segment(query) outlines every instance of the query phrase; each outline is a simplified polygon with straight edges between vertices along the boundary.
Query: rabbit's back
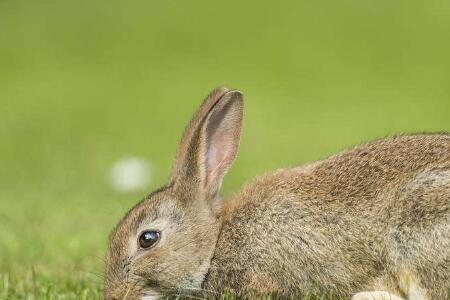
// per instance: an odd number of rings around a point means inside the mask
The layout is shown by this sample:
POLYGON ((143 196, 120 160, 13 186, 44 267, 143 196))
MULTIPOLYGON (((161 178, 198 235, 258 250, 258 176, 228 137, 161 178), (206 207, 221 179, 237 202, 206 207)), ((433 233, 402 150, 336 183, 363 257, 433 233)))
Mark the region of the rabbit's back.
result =
POLYGON ((398 290, 399 294, 405 293, 402 281, 417 280, 438 299, 447 296, 450 277, 450 134, 403 136, 385 139, 359 146, 319 162, 302 167, 278 171, 260 178, 246 186, 238 196, 229 201, 226 218, 220 234, 210 272, 205 283, 205 288, 214 289, 229 287, 239 292, 256 292, 277 290, 283 294, 330 291, 346 295, 377 286, 389 286, 391 290, 398 290), (427 276, 428 284, 419 276, 427 276), (428 272, 419 272, 420 268, 428 272))

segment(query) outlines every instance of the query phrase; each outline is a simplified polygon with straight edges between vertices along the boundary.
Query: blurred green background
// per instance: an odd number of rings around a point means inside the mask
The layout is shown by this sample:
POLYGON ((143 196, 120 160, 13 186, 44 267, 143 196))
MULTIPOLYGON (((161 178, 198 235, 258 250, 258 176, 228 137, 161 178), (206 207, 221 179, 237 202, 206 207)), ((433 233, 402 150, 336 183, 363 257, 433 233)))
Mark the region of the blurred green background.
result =
POLYGON ((103 259, 108 233, 128 208, 153 189, 163 184, 169 176, 178 141, 185 125, 206 94, 213 88, 222 85, 240 89, 246 94, 244 132, 239 157, 225 181, 224 195, 233 193, 254 176, 275 168, 297 165, 322 158, 353 145, 373 139, 400 133, 450 130, 450 2, 441 0, 419 1, 366 0, 272 1, 85 1, 0 0, 0 298, 17 299, 32 298, 59 299, 99 297, 102 279, 103 259), (114 163, 123 157, 141 157, 152 165, 152 180, 145 191, 119 194, 111 188, 108 175, 114 163))

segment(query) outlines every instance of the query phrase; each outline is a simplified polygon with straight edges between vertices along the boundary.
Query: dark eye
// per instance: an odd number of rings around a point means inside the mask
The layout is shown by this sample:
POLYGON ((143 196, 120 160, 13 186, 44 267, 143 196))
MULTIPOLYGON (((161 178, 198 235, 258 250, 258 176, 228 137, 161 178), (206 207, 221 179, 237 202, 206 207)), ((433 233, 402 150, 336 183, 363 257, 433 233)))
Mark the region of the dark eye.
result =
POLYGON ((145 249, 154 246, 158 241, 160 237, 160 232, 158 231, 143 231, 139 237, 139 243, 140 247, 145 249))

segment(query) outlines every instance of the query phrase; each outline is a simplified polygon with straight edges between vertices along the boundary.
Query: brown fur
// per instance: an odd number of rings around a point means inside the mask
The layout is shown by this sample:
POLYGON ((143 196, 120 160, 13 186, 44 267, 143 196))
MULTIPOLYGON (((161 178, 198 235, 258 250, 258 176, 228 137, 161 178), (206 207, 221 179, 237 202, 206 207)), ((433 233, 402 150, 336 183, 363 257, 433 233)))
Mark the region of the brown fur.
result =
POLYGON ((448 299, 450 286, 450 134, 413 135, 388 138, 363 145, 307 166, 276 171, 255 180, 231 199, 221 200, 218 193, 222 179, 236 156, 242 119, 242 95, 238 92, 221 89, 210 94, 187 128, 178 153, 174 174, 168 186, 150 196, 131 210, 112 233, 107 258, 105 293, 106 299, 139 299, 150 292, 159 293, 167 289, 179 293, 195 293, 201 290, 216 293, 228 288, 241 295, 257 295, 273 293, 283 296, 295 296, 307 294, 351 296, 359 292, 377 290, 408 299, 448 299), (152 249, 135 249, 139 231, 151 225, 162 231, 161 241, 152 249))

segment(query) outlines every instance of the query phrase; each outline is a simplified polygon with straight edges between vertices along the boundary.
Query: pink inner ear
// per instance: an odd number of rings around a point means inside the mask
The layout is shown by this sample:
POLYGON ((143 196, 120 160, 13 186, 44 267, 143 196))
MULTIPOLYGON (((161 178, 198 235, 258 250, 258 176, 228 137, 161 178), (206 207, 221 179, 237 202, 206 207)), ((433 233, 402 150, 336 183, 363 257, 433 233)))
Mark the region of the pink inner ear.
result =
POLYGON ((220 177, 220 171, 224 166, 226 158, 232 150, 230 146, 231 141, 227 140, 225 135, 221 135, 217 138, 214 134, 210 146, 207 152, 206 162, 207 162, 206 168, 207 176, 208 181, 212 180, 219 175, 220 177))
POLYGON ((220 184, 222 178, 229 167, 235 158, 239 141, 239 138, 242 113, 238 106, 234 101, 230 101, 216 111, 210 116, 206 130, 206 139, 205 168, 206 184, 211 185, 220 184))

